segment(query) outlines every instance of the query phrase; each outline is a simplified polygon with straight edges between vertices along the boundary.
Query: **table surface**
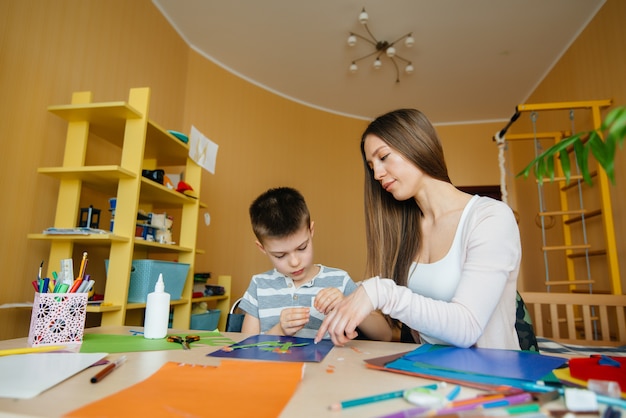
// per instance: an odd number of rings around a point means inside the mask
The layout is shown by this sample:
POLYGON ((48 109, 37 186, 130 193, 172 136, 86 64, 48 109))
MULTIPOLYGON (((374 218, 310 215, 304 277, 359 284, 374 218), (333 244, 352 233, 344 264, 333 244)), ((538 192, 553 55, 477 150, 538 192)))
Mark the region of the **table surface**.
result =
MULTIPOLYGON (((321 363, 306 363, 304 377, 288 404, 282 412, 280 417, 375 417, 411 408, 411 404, 402 399, 394 399, 345 409, 341 411, 329 411, 328 406, 336 402, 425 385, 434 382, 416 377, 366 368, 364 360, 377 357, 411 351, 419 346, 415 344, 355 340, 343 347, 334 347, 321 363)), ((0 398, 0 416, 57 417, 144 380, 155 372, 168 361, 206 365, 218 365, 221 359, 205 355, 221 348, 193 343, 191 350, 173 350, 127 353, 127 362, 111 375, 97 384, 90 384, 89 380, 95 373, 90 367, 32 399, 14 399, 0 398)), ((139 327, 108 327, 88 328, 85 332, 110 334, 129 335, 131 330, 139 327)), ((0 341, 0 349, 27 347, 27 338, 0 341)), ((463 387, 459 399, 474 396, 479 391, 463 387)), ((241 341, 249 335, 237 333, 221 333, 236 341, 241 341)), ((207 412, 210 416, 210 401, 207 405, 207 412)), ((112 354, 110 358, 118 358, 119 354, 112 354)), ((189 332, 170 330, 171 333, 189 332)), ((200 403, 207 399, 199 399, 200 403)))

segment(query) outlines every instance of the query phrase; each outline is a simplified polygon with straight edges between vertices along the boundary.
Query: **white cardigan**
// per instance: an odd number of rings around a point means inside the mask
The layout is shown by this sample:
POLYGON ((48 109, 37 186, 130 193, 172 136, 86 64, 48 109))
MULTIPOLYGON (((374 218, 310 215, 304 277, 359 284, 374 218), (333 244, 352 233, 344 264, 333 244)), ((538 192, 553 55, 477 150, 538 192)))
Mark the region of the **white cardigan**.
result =
POLYGON ((515 328, 516 310, 516 287, 521 257, 521 245, 518 227, 511 208, 502 202, 490 198, 474 196, 467 205, 460 220, 452 247, 445 258, 428 266, 438 265, 433 269, 415 269, 409 281, 429 282, 433 288, 432 294, 449 294, 452 298, 441 300, 416 293, 407 287, 397 285, 393 280, 376 277, 363 281, 362 285, 375 308, 401 321, 411 328, 418 331, 425 342, 466 347, 474 346, 486 348, 521 349, 515 328), (428 277, 418 277, 430 270, 428 277), (448 289, 436 285, 443 282, 448 289), (442 279, 446 274, 455 276, 442 279))

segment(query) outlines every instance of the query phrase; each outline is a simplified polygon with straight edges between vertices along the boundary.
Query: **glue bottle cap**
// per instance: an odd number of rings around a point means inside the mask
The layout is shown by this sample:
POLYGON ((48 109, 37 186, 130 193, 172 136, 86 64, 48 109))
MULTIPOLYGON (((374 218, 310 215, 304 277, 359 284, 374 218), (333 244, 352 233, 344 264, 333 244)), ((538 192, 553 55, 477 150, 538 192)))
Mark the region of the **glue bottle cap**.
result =
POLYGON ((162 274, 160 273, 157 281, 155 287, 155 292, 159 292, 160 293, 164 292, 165 286, 164 288, 164 283, 162 274))

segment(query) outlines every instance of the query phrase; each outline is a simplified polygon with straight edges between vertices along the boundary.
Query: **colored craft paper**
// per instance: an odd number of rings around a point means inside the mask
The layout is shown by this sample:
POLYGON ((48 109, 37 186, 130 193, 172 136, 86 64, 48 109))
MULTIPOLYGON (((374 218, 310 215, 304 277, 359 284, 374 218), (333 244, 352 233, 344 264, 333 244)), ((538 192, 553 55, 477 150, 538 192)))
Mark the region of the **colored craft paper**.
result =
POLYGON ((190 417, 210 416, 219 417, 278 417, 290 399, 302 378, 304 367, 303 363, 278 363, 223 360, 219 366, 192 365, 168 362, 153 375, 141 382, 69 413, 65 417, 120 417, 124 416, 149 417, 171 416, 190 417))
MULTIPOLYGON (((147 339, 140 335, 123 335, 101 334, 92 334, 86 333, 83 338, 83 342, 80 349, 81 353, 103 352, 116 353, 169 350, 178 350, 182 349, 181 345, 177 343, 169 342, 165 339, 147 339)), ((183 337, 187 335, 196 335, 200 336, 200 341, 191 343, 191 348, 202 345, 219 346, 229 345, 235 342, 231 339, 223 336, 218 332, 212 331, 210 332, 201 332, 190 334, 175 334, 183 337)))
POLYGON ((328 353, 333 347, 333 343, 329 340, 323 340, 314 345, 314 339, 286 336, 264 335, 256 335, 247 338, 241 342, 233 344, 220 350, 207 354, 209 356, 273 361, 282 362, 321 362, 328 353))
MULTIPOLYGON (((570 368, 562 368, 554 371, 554 375, 562 382, 567 385, 572 387, 587 388, 588 382, 587 380, 581 379, 576 378, 571 376, 570 368)), ((622 398, 626 399, 626 387, 620 387, 621 393, 622 398)))
POLYGON ((22 399, 32 398, 106 357, 107 353, 93 353, 89 354, 73 353, 32 353, 0 357, 0 397, 22 399))
POLYGON ((425 345, 403 357, 407 360, 413 362, 423 367, 434 367, 442 369, 500 377, 533 381, 539 380, 557 368, 568 362, 564 358, 542 355, 535 352, 512 350, 477 348, 464 348, 445 346, 425 345))
POLYGON ((508 350, 497 350, 505 353, 496 353, 490 358, 491 349, 461 348, 425 344, 413 351, 396 355, 366 360, 367 367, 375 369, 411 375, 423 378, 441 380, 489 390, 504 386, 521 387, 525 384, 539 380, 556 381, 552 371, 566 363, 566 359, 542 355, 537 353, 508 350), (480 360, 487 359, 489 364, 473 363, 473 353, 468 354, 463 352, 455 356, 461 350, 481 350, 478 356, 480 360), (528 368, 528 372, 520 369, 519 364, 528 368), (513 365, 513 371, 508 370, 509 365, 513 365), (454 349, 447 353, 446 349, 454 349))

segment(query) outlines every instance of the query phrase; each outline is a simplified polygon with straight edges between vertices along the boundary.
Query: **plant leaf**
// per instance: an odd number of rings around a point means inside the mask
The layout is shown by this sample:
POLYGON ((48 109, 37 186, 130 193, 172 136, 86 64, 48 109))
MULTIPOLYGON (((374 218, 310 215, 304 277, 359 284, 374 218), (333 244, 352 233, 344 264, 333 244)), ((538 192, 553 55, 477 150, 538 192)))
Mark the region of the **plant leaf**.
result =
POLYGON ((583 142, 580 139, 573 144, 574 150, 575 155, 578 167, 583 178, 586 183, 591 186, 593 184, 591 176, 589 172, 588 163, 588 148, 584 146, 583 142))
POLYGON ((600 165, 603 169, 606 165, 609 152, 606 145, 602 140, 599 135, 595 130, 589 133, 589 138, 586 145, 590 147, 592 153, 600 165))
POLYGON ((621 106, 613 109, 608 113, 601 125, 600 129, 587 132, 580 132, 558 142, 534 158, 516 177, 523 176, 527 178, 532 170, 538 181, 542 183, 545 177, 549 177, 552 182, 554 178, 554 160, 558 154, 566 181, 568 184, 571 177, 571 162, 567 150, 569 146, 573 146, 576 161, 585 182, 592 185, 588 162, 590 150, 600 166, 606 173, 610 181, 614 184, 614 162, 617 145, 621 148, 626 137, 626 106, 621 106), (585 143, 580 139, 588 135, 588 139, 585 143), (605 139, 602 138, 602 133, 605 133, 605 139))
POLYGON ((559 154, 560 161, 561 163, 561 167, 563 174, 565 178, 566 184, 569 184, 570 182, 571 175, 570 158, 569 154, 565 151, 561 151, 559 154))

